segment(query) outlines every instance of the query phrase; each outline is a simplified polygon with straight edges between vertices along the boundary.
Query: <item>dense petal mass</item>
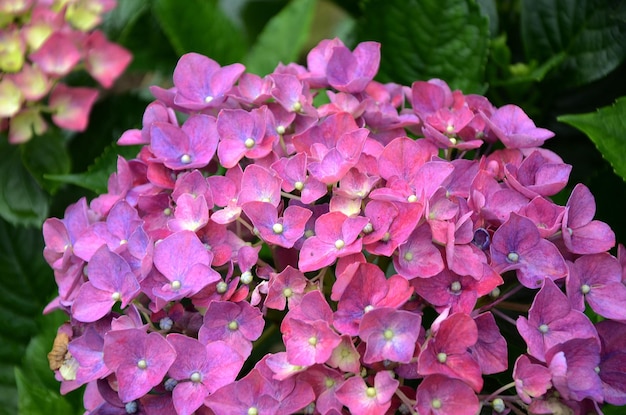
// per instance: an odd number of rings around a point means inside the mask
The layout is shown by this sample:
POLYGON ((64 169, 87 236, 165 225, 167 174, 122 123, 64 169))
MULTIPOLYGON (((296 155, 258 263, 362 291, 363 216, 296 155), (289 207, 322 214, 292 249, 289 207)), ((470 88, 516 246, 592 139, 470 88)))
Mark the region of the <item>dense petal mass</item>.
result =
MULTIPOLYGON (((415 82, 410 86, 376 81, 382 46, 374 42, 359 43, 352 51, 339 39, 322 41, 307 55, 306 64, 281 63, 268 75, 243 74, 243 64, 223 65, 196 52, 183 55, 174 69, 173 86, 150 88, 156 100, 145 109, 141 126, 125 132, 117 144, 143 146, 133 161, 119 157, 105 191, 88 203, 86 197, 43 224, 44 258, 52 268, 59 292, 44 311, 63 310, 69 319, 58 331, 48 360, 64 394, 85 384, 85 409, 89 414, 223 414, 280 415, 311 413, 474 415, 478 413, 596 413, 606 403, 626 406, 626 251, 620 244, 617 258, 607 252, 616 242, 610 226, 595 219, 595 200, 586 186, 577 184, 564 207, 557 203, 573 168, 542 144, 554 134, 538 126, 517 105, 493 106, 486 97, 455 91, 441 78, 415 82)), ((25 66, 21 76, 11 70, 0 81, 0 98, 0 130, 8 128, 10 143, 46 128, 38 108, 28 100, 51 91, 47 109, 57 126, 83 130, 98 91, 68 87, 48 75, 64 75, 78 53, 89 49, 86 67, 102 85, 111 85, 129 56, 97 34, 70 39, 62 25, 92 14, 90 7, 108 10, 114 0, 71 1, 52 14, 41 12, 42 1, 14 0, 0 6, 0 15, 10 15, 0 31, 0 65, 25 66), (37 24, 23 40, 14 29, 30 19, 37 24), (40 51, 31 44, 40 29, 51 33, 40 51), (26 60, 9 60, 11 46, 26 60)), ((87 187, 95 186, 98 163, 84 175, 87 187)), ((24 161, 33 149, 26 145, 20 153, 24 161)))

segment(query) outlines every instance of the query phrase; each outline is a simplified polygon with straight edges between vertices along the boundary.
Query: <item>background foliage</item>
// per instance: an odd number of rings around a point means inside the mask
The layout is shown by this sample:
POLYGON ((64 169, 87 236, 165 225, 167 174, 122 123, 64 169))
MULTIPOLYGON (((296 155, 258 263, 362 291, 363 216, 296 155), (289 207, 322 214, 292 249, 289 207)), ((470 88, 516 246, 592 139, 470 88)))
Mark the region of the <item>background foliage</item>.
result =
MULTIPOLYGON (((107 176, 114 170, 117 153, 133 158, 136 148, 118 148, 114 143, 125 129, 140 127, 143 110, 152 99, 146 88, 151 85, 171 86, 171 74, 180 54, 192 51, 205 54, 223 65, 242 61, 248 70, 262 75, 272 71, 278 62, 303 61, 307 51, 321 39, 338 36, 349 46, 368 39, 382 42, 382 62, 378 80, 409 85, 414 81, 438 77, 464 92, 485 94, 497 107, 512 102, 522 107, 538 125, 555 131, 557 136, 546 145, 574 166, 570 183, 584 182, 593 192, 598 206, 597 217, 613 226, 619 242, 626 241, 626 223, 621 202, 626 201, 626 81, 626 3, 615 0, 190 0, 118 0, 118 7, 108 16, 103 27, 110 40, 121 44, 133 52, 134 61, 113 90, 105 93, 93 109, 87 132, 70 135, 56 129, 21 146, 9 146, 6 136, 0 136, 0 277, 3 289, 0 310, 0 414, 82 414, 80 392, 61 397, 45 357, 63 315, 41 316, 42 309, 55 295, 54 275, 42 258, 41 224, 47 216, 62 217, 65 207, 82 196, 92 197, 106 189, 107 176)), ((79 76, 68 81, 84 84, 85 80, 79 76)), ((558 202, 564 204, 569 187, 558 202)))

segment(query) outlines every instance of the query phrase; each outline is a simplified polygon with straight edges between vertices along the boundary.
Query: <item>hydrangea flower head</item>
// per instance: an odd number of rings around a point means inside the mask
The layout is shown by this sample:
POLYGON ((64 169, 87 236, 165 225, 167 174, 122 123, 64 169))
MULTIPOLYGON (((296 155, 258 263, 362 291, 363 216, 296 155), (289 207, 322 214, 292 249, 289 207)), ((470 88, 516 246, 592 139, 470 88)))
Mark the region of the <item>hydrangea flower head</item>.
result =
MULTIPOLYGON (((88 203, 84 198, 44 224, 45 258, 54 271, 60 294, 45 310, 63 309, 72 318, 62 329, 50 359, 63 393, 86 383, 86 413, 267 414, 320 413, 473 415, 490 406, 495 413, 591 411, 605 403, 625 404, 624 367, 624 250, 620 245, 617 259, 606 251, 616 243, 609 226, 594 219, 596 205, 586 186, 576 185, 565 207, 551 199, 565 188, 572 168, 553 152, 539 147, 554 134, 538 126, 515 104, 497 108, 484 97, 464 94, 440 79, 414 82, 411 87, 374 81, 380 61, 380 45, 367 41, 350 50, 338 39, 323 41, 307 55, 307 65, 283 64, 264 77, 246 73, 243 64, 224 65, 194 52, 181 57, 173 73, 174 88, 151 88, 156 100, 145 109, 141 128, 124 132, 118 144, 143 146, 135 160, 119 159, 106 192, 88 203), (585 314, 593 311, 605 320, 597 324, 585 314), (318 105, 318 95, 327 95, 329 103, 318 105), (519 350, 520 337, 527 350, 519 350)), ((41 75, 68 64, 44 51, 34 57, 50 64, 48 69, 24 62, 25 74, 0 80, 0 113, 17 117, 23 102, 48 88, 41 75), (30 89, 24 88, 26 78, 36 80, 30 89)), ((68 124, 78 125, 86 118, 78 103, 90 97, 57 84, 51 92, 68 124)), ((99 35, 93 35, 92 65, 102 64, 102 53, 122 56, 99 35)), ((107 85, 106 73, 92 67, 96 79, 107 85)), ((25 123, 37 124, 35 114, 21 114, 25 123)), ((77 3, 71 18, 81 20, 77 3)))

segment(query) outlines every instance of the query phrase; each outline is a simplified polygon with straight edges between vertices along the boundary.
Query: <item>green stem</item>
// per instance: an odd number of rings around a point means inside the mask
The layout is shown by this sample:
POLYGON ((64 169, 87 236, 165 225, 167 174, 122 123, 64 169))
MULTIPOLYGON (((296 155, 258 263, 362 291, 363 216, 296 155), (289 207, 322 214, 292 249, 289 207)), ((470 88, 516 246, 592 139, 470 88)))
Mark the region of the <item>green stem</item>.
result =
POLYGON ((415 402, 411 401, 400 389, 401 388, 397 388, 395 392, 395 393, 406 406, 409 410, 411 415, 417 415, 417 412, 413 410, 415 402))

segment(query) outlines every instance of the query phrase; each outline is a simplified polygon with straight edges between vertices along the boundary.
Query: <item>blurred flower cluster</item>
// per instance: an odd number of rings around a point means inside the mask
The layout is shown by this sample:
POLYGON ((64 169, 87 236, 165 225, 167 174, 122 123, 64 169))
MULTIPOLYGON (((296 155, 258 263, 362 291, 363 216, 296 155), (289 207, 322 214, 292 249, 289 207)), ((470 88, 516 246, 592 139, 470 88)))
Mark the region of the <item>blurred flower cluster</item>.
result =
POLYGON ((380 63, 380 44, 365 41, 352 50, 336 39, 322 41, 307 55, 307 66, 281 64, 265 78, 246 72, 242 64, 223 65, 193 52, 182 56, 174 71, 172 89, 151 88, 156 100, 145 109, 142 128, 123 133, 119 145, 144 145, 135 160, 119 159, 106 194, 70 205, 61 219, 49 218, 43 226, 46 259, 54 271, 60 294, 45 310, 65 309, 71 319, 60 328, 49 360, 64 393, 87 384, 83 402, 89 414, 314 414, 436 414, 475 415, 485 408, 496 413, 589 413, 605 404, 626 405, 626 255, 620 245, 619 259, 606 252, 615 246, 615 235, 607 224, 594 220, 595 200, 586 186, 576 185, 564 207, 550 199, 566 187, 571 169, 557 154, 541 147, 554 133, 539 127, 516 105, 494 106, 484 97, 451 90, 443 80, 417 81, 410 86, 373 81, 380 63))
POLYGON ((0 5, 0 131, 8 131, 9 142, 16 145, 32 139, 33 134, 42 135, 49 126, 42 114, 50 114, 53 123, 61 128, 74 131, 83 131, 87 126, 89 114, 99 92, 94 88, 69 86, 60 81, 73 71, 86 70, 103 88, 110 88, 131 61, 131 54, 121 46, 108 41, 103 32, 94 29, 101 23, 102 14, 116 7, 116 0, 1 0, 0 5))

